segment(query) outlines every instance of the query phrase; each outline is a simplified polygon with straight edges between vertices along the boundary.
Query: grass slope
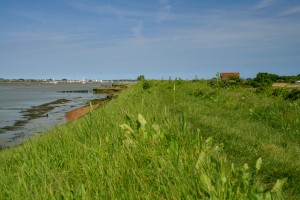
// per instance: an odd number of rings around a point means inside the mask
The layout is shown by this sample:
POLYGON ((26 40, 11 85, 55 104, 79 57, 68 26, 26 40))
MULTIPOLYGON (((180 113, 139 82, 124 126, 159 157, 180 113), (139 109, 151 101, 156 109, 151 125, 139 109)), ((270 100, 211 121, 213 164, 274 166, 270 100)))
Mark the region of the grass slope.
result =
POLYGON ((36 137, 20 146, 0 151, 0 199, 55 199, 59 198, 92 199, 188 199, 193 198, 246 199, 281 198, 281 187, 288 177, 283 189, 285 198, 299 198, 300 150, 299 151, 300 124, 298 114, 300 110, 299 102, 292 102, 256 95, 252 91, 240 88, 226 89, 215 89, 208 87, 205 81, 192 82, 186 81, 149 81, 139 83, 129 88, 108 104, 75 122, 60 126, 45 134, 36 137))

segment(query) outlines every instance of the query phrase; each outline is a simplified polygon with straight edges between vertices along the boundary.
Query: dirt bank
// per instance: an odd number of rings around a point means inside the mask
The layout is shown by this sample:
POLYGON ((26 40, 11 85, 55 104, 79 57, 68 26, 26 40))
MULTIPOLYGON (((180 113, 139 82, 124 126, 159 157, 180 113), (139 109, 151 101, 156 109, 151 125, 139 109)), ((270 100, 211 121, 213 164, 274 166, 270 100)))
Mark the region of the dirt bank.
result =
MULTIPOLYGON (((69 111, 70 112, 67 112, 65 116, 68 122, 74 121, 75 120, 87 114, 90 110, 90 106, 85 106, 83 107, 69 111)), ((95 104, 94 106, 93 104, 93 109, 95 109, 99 107, 99 104, 95 104)))
MULTIPOLYGON (((108 94, 108 96, 106 98, 102 99, 96 99, 91 101, 93 105, 93 109, 96 109, 107 103, 113 99, 117 97, 117 95, 125 89, 131 86, 133 84, 117 84, 119 85, 114 85, 110 88, 97 88, 93 89, 94 94, 95 93, 102 94, 108 94)), ((90 106, 85 106, 80 108, 72 110, 68 112, 67 112, 65 116, 68 122, 71 122, 87 114, 90 110, 90 106)))
POLYGON ((275 87, 280 87, 295 88, 300 88, 300 84, 296 84, 284 83, 273 83, 272 86, 275 87))

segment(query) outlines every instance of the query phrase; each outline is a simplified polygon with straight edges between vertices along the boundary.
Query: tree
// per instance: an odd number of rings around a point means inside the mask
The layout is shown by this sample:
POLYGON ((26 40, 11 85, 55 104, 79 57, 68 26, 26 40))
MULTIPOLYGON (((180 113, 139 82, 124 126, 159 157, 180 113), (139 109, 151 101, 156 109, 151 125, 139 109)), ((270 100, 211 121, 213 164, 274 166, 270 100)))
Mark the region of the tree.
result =
POLYGON ((270 74, 266 73, 259 72, 256 76, 252 81, 252 86, 255 87, 270 87, 272 86, 272 82, 270 74))
POLYGON ((144 75, 140 75, 137 77, 137 81, 144 81, 145 80, 145 76, 144 75))
POLYGON ((279 75, 275 74, 269 74, 269 78, 270 78, 272 82, 278 82, 281 78, 279 75))

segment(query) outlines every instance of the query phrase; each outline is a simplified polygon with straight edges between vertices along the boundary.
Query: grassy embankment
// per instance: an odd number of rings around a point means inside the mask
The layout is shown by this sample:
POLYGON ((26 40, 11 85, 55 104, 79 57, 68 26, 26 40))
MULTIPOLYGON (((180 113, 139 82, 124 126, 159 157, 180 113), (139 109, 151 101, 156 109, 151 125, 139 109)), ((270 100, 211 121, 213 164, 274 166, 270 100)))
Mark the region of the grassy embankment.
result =
POLYGON ((215 89, 208 87, 205 81, 194 82, 178 81, 149 81, 145 84, 139 83, 131 87, 103 107, 72 123, 58 127, 46 134, 41 135, 17 147, 0 151, 0 198, 15 199, 84 198, 82 197, 99 199, 132 198, 170 199, 191 198, 249 199, 263 191, 273 191, 269 195, 279 196, 280 184, 287 178, 283 194, 289 199, 300 198, 300 170, 300 124, 299 119, 300 105, 299 101, 290 102, 279 98, 272 98, 255 94, 251 91, 243 88, 227 89, 215 89), (273 187, 277 179, 282 179, 273 187))

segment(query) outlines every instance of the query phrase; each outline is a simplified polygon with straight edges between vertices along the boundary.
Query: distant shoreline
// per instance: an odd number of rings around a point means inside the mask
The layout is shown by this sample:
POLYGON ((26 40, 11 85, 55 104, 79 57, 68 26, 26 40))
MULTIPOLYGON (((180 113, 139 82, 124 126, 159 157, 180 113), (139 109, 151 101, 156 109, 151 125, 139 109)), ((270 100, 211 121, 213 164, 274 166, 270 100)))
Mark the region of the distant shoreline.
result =
POLYGON ((37 84, 56 84, 60 83, 73 84, 86 84, 95 83, 110 84, 117 83, 121 84, 128 83, 132 83, 136 82, 136 80, 130 79, 109 80, 100 80, 96 79, 92 80, 93 79, 74 80, 60 79, 62 80, 48 79, 7 79, 1 80, 0 78, 0 84, 3 83, 22 83, 26 84, 30 83, 37 84))

